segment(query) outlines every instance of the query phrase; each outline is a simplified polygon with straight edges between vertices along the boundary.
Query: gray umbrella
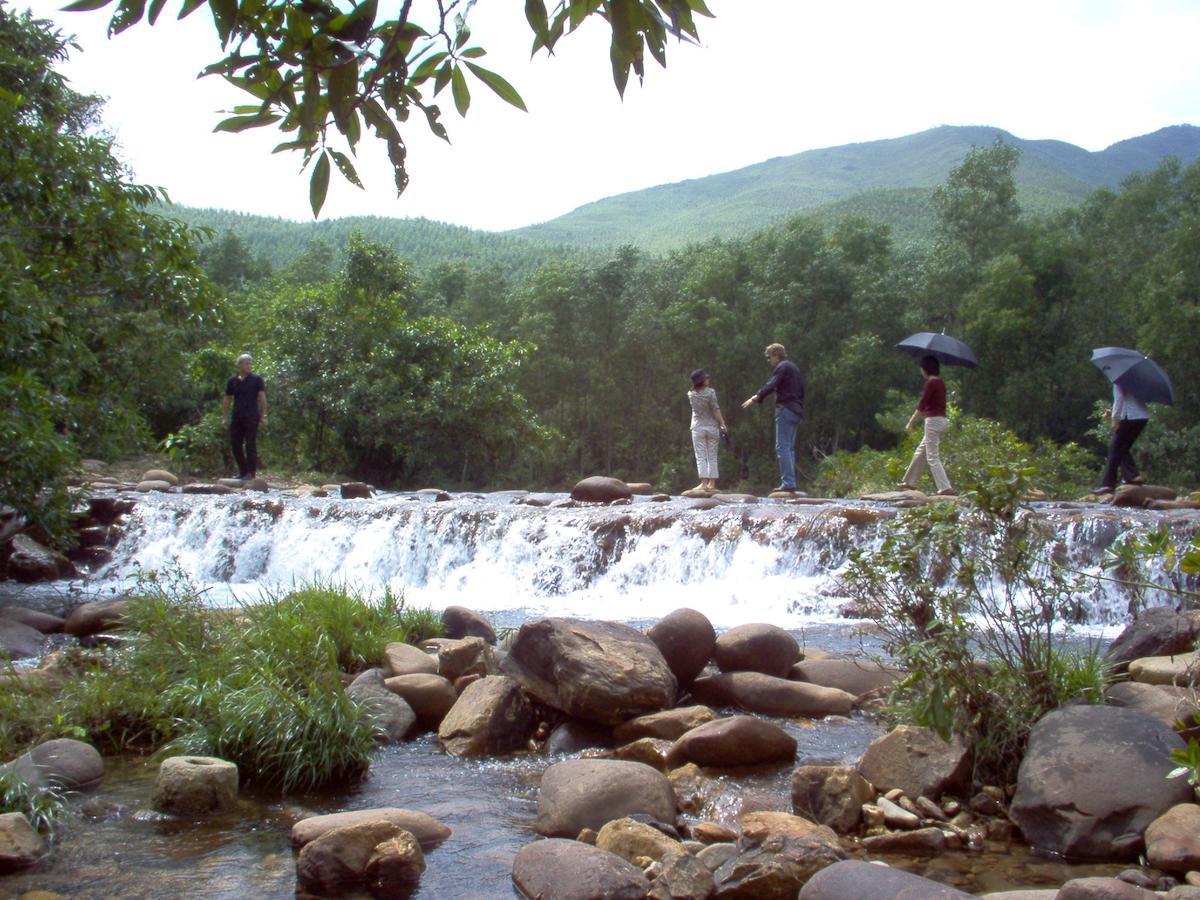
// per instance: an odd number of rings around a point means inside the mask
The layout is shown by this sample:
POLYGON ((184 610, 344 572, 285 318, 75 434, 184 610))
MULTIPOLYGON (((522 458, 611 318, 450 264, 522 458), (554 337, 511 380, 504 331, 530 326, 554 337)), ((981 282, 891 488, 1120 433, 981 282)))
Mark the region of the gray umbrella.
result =
POLYGON ((1157 363, 1138 351, 1119 347, 1101 347, 1093 350, 1091 360, 1111 381, 1144 403, 1157 403, 1172 405, 1174 400, 1174 389, 1169 376, 1157 363))
POLYGON ((895 345, 899 349, 918 357, 929 355, 934 357, 944 365, 959 366, 970 368, 978 367, 978 361, 973 352, 964 342, 942 333, 921 332, 911 335, 895 345))

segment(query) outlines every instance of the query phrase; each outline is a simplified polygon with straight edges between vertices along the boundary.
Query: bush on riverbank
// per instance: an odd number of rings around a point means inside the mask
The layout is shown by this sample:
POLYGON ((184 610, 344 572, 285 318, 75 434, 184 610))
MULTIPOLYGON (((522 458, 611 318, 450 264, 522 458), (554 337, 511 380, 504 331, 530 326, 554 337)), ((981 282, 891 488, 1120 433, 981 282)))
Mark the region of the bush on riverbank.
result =
POLYGON ((1072 646, 1065 624, 1072 620, 1082 579, 1055 562, 1051 540, 1042 523, 1021 508, 1033 470, 1019 467, 995 467, 990 477, 966 496, 970 506, 941 503, 907 511, 891 526, 879 550, 855 552, 844 580, 863 613, 880 625, 888 647, 908 673, 891 696, 891 712, 897 719, 931 727, 947 738, 956 734, 973 753, 975 779, 1002 786, 1013 781, 1030 729, 1044 714, 1076 698, 1099 702, 1107 674, 1098 649, 1072 646))
POLYGON ((64 735, 87 739, 104 752, 134 751, 216 755, 239 764, 243 779, 290 789, 309 788, 351 779, 365 772, 375 741, 375 728, 344 693, 341 674, 379 662, 387 641, 418 641, 438 633, 441 627, 430 611, 408 609, 399 597, 388 593, 376 604, 354 590, 329 584, 308 585, 231 610, 206 608, 198 591, 180 579, 145 576, 125 621, 133 636, 128 645, 96 657, 77 656, 66 672, 68 682, 55 702, 15 692, 0 700, 0 751, 10 757, 38 740, 64 735))

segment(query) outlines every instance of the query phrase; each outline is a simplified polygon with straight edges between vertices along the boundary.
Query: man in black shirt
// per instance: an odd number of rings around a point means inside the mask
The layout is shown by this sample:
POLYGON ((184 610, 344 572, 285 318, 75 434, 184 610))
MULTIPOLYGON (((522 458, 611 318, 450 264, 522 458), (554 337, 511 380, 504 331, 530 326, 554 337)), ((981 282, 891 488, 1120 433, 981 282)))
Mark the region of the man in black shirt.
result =
POLYGON ((267 403, 265 393, 265 383, 262 377, 252 373, 252 356, 244 352, 237 359, 238 373, 228 380, 222 403, 222 416, 224 420, 229 409, 231 398, 233 403, 232 416, 225 421, 229 429, 233 454, 239 468, 239 478, 244 480, 256 477, 258 463, 256 441, 258 427, 267 425, 267 403))
POLYGON ((775 393, 775 447, 781 482, 772 492, 794 492, 796 488, 794 445, 799 424, 803 418, 805 388, 803 376, 796 364, 788 359, 784 345, 773 343, 765 349, 766 358, 773 367, 772 376, 760 390, 743 402, 742 407, 747 408, 756 403, 760 403, 768 394, 775 393))

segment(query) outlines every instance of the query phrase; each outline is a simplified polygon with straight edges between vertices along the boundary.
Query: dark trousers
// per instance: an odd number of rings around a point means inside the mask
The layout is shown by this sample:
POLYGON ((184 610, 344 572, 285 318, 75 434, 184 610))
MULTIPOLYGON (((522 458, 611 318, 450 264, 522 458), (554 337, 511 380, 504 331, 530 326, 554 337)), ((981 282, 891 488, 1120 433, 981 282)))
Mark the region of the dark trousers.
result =
POLYGON ((1121 419, 1111 436, 1105 468, 1101 480, 1101 484, 1110 488, 1116 488, 1118 469, 1124 481, 1128 482, 1137 477, 1139 473, 1130 451, 1132 446, 1146 425, 1147 419, 1121 419))
POLYGON ((258 419, 246 420, 234 418, 230 424, 230 437, 233 454, 239 469, 239 478, 255 477, 258 463, 256 441, 258 425, 258 419))

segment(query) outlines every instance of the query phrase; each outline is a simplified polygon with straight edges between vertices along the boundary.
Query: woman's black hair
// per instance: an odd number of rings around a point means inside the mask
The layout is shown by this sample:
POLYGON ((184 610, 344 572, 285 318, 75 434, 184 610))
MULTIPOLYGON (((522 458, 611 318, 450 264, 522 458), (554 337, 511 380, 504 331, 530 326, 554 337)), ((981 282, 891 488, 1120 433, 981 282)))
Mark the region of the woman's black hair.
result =
POLYGON ((691 372, 690 377, 693 387, 693 388, 698 389, 708 377, 706 371, 699 367, 691 372))
POLYGON ((940 376, 940 363, 938 359, 931 355, 925 355, 920 361, 920 366, 921 370, 932 376, 940 376))

